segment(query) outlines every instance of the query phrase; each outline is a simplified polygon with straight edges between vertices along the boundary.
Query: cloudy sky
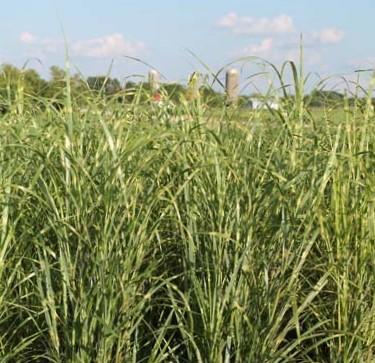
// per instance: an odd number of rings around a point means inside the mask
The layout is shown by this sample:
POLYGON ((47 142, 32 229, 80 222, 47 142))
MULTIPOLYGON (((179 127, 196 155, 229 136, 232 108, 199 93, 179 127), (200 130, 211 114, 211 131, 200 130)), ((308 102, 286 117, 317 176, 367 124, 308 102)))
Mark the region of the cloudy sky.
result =
POLYGON ((308 70, 326 74, 348 73, 359 67, 371 67, 375 65, 375 49, 371 31, 375 15, 375 0, 347 0, 202 0, 163 0, 157 1, 131 0, 13 0, 3 1, 0 16, 0 61, 5 62, 21 65, 29 59, 29 64, 46 76, 51 64, 64 65, 64 47, 67 43, 72 63, 85 75, 106 73, 113 58, 113 74, 119 77, 146 73, 148 67, 124 56, 136 57, 160 70, 170 80, 181 80, 198 67, 198 62, 187 50, 192 51, 204 62, 216 70, 228 62, 250 55, 262 57, 277 64, 287 59, 296 60, 298 56, 300 34, 304 35, 305 65, 308 70))

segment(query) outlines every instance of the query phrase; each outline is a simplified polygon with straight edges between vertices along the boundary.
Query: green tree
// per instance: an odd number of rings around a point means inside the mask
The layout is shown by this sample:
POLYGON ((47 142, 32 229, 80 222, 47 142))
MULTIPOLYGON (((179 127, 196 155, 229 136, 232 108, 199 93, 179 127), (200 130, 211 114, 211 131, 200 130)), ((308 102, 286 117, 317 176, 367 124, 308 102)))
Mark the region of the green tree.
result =
POLYGON ((17 108, 21 113, 26 103, 35 103, 38 98, 43 95, 47 87, 47 83, 35 70, 23 68, 21 69, 9 64, 4 64, 0 70, 0 108, 2 112, 13 107, 17 108))
POLYGON ((213 88, 208 85, 205 85, 200 88, 200 94, 204 103, 211 107, 220 107, 224 105, 226 97, 223 93, 216 92, 213 88))
MULTIPOLYGON (((46 88, 46 92, 44 94, 45 97, 50 99, 54 104, 57 108, 62 108, 65 101, 67 85, 66 82, 66 74, 65 70, 57 66, 51 66, 50 69, 50 79, 46 88)), ((84 95, 87 90, 85 83, 78 74, 70 75, 70 83, 71 95, 77 102, 81 102, 82 95, 84 95)))
POLYGON ((175 103, 179 103, 182 96, 184 96, 186 91, 185 87, 183 85, 176 83, 172 83, 168 84, 163 84, 161 87, 161 91, 165 92, 169 99, 175 103))
POLYGON ((109 96, 114 95, 119 92, 121 91, 121 86, 119 81, 117 78, 113 78, 102 76, 91 76, 87 78, 87 83, 90 89, 99 92, 104 92, 105 95, 109 96))
POLYGON ((309 105, 314 107, 318 107, 331 106, 329 107, 341 106, 343 105, 344 95, 336 91, 335 91, 314 90, 310 95, 306 97, 307 102, 308 100, 309 105))

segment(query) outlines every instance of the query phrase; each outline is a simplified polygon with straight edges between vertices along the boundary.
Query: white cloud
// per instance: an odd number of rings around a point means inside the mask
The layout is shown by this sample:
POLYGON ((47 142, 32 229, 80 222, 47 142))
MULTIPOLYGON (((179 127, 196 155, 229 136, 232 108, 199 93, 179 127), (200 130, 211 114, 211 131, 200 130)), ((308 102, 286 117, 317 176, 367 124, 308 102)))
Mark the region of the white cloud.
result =
POLYGON ((238 16, 235 12, 231 12, 229 13, 218 20, 217 24, 219 27, 228 28, 234 28, 238 22, 239 21, 239 17, 238 16))
MULTIPOLYGON (((300 57, 300 52, 299 45, 291 46, 291 43, 287 42, 283 39, 279 38, 274 39, 272 38, 266 38, 261 41, 245 47, 239 52, 232 54, 234 57, 249 56, 257 56, 276 64, 280 64, 287 60, 290 60, 294 62, 298 62, 300 57)), ((316 65, 320 63, 322 59, 320 52, 314 48, 310 47, 305 49, 304 50, 304 63, 307 65, 316 65)))
POLYGON ((23 43, 30 44, 34 44, 36 42, 37 38, 32 33, 28 32, 22 32, 19 37, 19 40, 23 43))
MULTIPOLYGON (((290 43, 289 46, 294 46, 299 45, 300 41, 299 36, 297 40, 297 30, 295 26, 293 18, 291 16, 283 14, 273 17, 258 17, 244 16, 240 15, 235 12, 229 12, 217 21, 217 26, 229 30, 235 34, 284 36, 288 36, 289 40, 284 41, 285 44, 290 43)), ((304 46, 313 46, 327 44, 338 44, 344 39, 344 33, 342 30, 335 27, 328 27, 315 32, 308 32, 304 33, 303 42, 304 46)), ((248 48, 249 52, 251 49, 255 53, 264 52, 262 47, 260 50, 248 48)), ((267 47, 267 42, 258 46, 267 47)), ((268 39, 268 45, 270 42, 268 39)))
MULTIPOLYGON (((326 45, 332 45, 340 43, 344 38, 344 33, 341 29, 333 28, 326 28, 319 31, 311 32, 306 32, 302 34, 302 45, 304 49, 309 48, 315 48, 320 47, 326 45)), ((298 34, 294 34, 283 38, 283 47, 288 48, 299 48, 301 44, 301 38, 298 34)))
POLYGON ((283 14, 272 18, 266 17, 261 17, 239 16, 236 12, 231 12, 218 20, 217 25, 222 28, 226 28, 229 29, 236 34, 281 34, 294 32, 295 28, 293 20, 290 16, 283 14))
POLYGON ((121 33, 116 33, 105 36, 81 41, 77 41, 72 44, 72 50, 74 54, 82 56, 98 58, 102 58, 113 57, 124 55, 128 55, 132 56, 137 55, 143 51, 144 51, 145 47, 144 43, 140 42, 133 42, 126 39, 121 33))
POLYGON ((317 33, 316 33, 312 36, 319 42, 323 44, 337 44, 341 42, 344 36, 344 32, 341 30, 333 27, 331 28, 327 28, 322 30, 317 33))
MULTIPOLYGON (((85 40, 77 40, 67 44, 68 50, 72 55, 96 58, 109 58, 124 55, 136 56, 143 52, 145 48, 144 42, 134 42, 127 40, 120 32, 99 37, 85 40)), ((63 52, 65 45, 64 40, 60 38, 42 37, 37 37, 28 32, 25 32, 20 35, 20 41, 29 46, 29 51, 31 50, 35 53, 41 54, 54 53, 59 53, 63 52)))
POLYGON ((259 43, 252 45, 249 46, 244 48, 242 53, 248 55, 264 56, 270 53, 270 52, 273 48, 274 44, 274 42, 272 38, 266 38, 259 43))

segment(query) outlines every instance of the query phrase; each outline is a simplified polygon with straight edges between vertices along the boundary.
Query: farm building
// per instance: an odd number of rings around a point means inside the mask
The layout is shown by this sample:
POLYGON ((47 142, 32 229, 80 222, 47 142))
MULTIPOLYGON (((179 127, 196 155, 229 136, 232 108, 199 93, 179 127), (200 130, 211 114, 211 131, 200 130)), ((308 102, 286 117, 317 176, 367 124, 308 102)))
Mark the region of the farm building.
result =
POLYGON ((256 97, 253 97, 249 99, 248 103, 248 107, 255 110, 269 109, 269 108, 277 110, 279 107, 280 106, 278 101, 276 100, 269 99, 256 97))

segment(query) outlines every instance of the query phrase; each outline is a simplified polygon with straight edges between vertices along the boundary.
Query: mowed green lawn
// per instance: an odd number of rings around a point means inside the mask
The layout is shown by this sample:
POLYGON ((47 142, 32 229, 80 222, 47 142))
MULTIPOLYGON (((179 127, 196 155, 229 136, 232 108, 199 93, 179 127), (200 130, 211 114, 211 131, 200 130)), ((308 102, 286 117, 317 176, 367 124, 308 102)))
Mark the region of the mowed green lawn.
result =
POLYGON ((278 113, 256 113, 225 107, 214 111, 193 102, 170 110, 133 104, 126 109, 110 101, 97 102, 80 111, 74 102, 57 112, 46 100, 46 109, 27 108, 3 115, 0 120, 0 201, 1 221, 0 258, 0 362, 210 362, 214 363, 271 362, 317 362, 369 363, 375 360, 375 180, 374 168, 375 118, 370 110, 306 110, 297 104, 278 113))

